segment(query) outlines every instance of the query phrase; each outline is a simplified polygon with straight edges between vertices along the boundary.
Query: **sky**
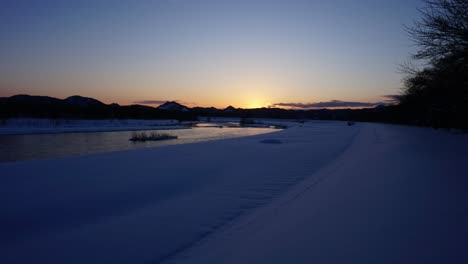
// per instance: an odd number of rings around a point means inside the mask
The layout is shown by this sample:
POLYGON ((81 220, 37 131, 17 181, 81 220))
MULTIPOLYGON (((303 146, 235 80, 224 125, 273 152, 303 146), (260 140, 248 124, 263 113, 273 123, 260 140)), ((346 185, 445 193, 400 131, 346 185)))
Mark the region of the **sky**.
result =
POLYGON ((36 1, 14 0, 0 0, 0 97, 18 94, 44 95, 63 98, 73 95, 92 97, 107 103, 131 104, 140 102, 157 104, 166 101, 177 101, 190 106, 211 106, 222 108, 230 105, 247 108, 270 106, 299 107, 331 102, 370 103, 384 101, 386 95, 398 94, 402 85, 398 65, 406 61, 415 48, 404 29, 404 25, 411 25, 419 16, 417 9, 423 6, 420 0, 330 0, 326 1, 300 0, 162 0, 158 1, 84 0, 46 0, 36 1))

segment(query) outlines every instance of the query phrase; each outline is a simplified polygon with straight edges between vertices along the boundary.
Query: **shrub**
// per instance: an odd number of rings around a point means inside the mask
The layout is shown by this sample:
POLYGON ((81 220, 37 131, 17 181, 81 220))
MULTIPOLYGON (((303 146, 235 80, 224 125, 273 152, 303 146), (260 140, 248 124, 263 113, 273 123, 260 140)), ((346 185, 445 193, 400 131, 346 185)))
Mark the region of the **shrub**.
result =
POLYGON ((151 132, 149 135, 145 132, 133 132, 132 135, 132 137, 128 140, 133 141, 143 141, 141 142, 150 141, 164 140, 173 139, 177 139, 178 137, 174 135, 166 134, 168 133, 151 132))

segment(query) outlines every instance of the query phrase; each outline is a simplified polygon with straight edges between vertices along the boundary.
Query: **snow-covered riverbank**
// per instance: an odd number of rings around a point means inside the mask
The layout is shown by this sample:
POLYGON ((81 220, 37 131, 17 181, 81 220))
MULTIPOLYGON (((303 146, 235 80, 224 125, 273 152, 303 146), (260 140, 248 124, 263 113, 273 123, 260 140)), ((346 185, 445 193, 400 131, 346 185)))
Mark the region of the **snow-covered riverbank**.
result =
POLYGON ((468 138, 467 134, 457 135, 431 129, 374 124, 363 124, 352 144, 342 155, 268 205, 247 216, 238 219, 219 232, 200 241, 195 245, 164 263, 384 263, 468 263, 468 150, 468 138))
POLYGON ((2 215, 0 229, 0 263, 156 263, 311 263, 461 263, 467 260, 468 228, 465 224, 468 220, 467 205, 468 137, 429 129, 373 124, 358 124, 348 127, 345 122, 309 122, 282 131, 249 137, 131 151, 100 154, 69 158, 0 164, 2 179, 0 194, 2 215))

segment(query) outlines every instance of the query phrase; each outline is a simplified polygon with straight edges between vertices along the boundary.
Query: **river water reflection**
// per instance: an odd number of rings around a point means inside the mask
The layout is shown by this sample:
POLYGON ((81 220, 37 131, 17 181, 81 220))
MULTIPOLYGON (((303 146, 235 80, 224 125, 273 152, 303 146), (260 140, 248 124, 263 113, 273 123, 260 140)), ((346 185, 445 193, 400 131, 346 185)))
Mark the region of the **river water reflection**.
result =
POLYGON ((271 128, 227 127, 218 127, 202 126, 189 129, 161 130, 144 130, 148 133, 154 131, 178 136, 178 139, 158 141, 134 142, 128 141, 134 131, 102 132, 76 133, 46 134, 22 135, 0 135, 0 162, 7 162, 25 160, 72 156, 103 152, 108 152, 159 146, 190 143, 239 137, 266 133, 277 131, 277 129, 271 128))

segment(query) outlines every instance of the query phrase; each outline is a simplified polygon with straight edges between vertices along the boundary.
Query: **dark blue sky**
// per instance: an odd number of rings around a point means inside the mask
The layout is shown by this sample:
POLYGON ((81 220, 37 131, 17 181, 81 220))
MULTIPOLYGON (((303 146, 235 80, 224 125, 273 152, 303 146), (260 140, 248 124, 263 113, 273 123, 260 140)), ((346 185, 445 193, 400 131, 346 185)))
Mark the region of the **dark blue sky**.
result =
POLYGON ((397 72, 398 64, 404 62, 412 50, 411 43, 402 26, 418 19, 417 8, 423 5, 417 0, 373 1, 332 0, 328 1, 224 1, 220 0, 110 1, 20 1, 0 0, 0 96, 24 93, 64 97, 75 94, 94 97, 107 102, 129 103, 144 100, 178 100, 195 105, 255 107, 278 103, 307 103, 333 100, 356 101, 378 101, 382 95, 399 93, 401 75, 397 72))

